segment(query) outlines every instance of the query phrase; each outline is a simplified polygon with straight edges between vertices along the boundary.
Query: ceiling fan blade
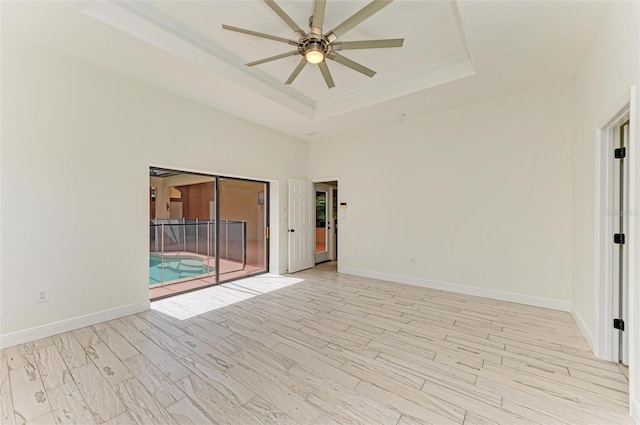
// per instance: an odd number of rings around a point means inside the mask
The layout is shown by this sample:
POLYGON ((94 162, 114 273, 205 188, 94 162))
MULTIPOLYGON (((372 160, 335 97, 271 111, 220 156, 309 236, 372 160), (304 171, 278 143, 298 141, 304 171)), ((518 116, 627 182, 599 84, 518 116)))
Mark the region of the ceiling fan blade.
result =
POLYGON ((285 83, 286 84, 292 84, 293 82, 297 77, 308 62, 304 57, 296 67, 285 83))
POLYGON ((328 67, 326 61, 322 61, 318 65, 327 85, 329 89, 335 87, 335 84, 332 77, 328 67))
POLYGON ((237 32, 262 38, 268 39, 285 43, 297 46, 298 45, 297 41, 291 40, 284 38, 263 33, 236 27, 223 24, 222 28, 226 30, 237 32))
POLYGON ((274 0, 263 0, 267 5, 269 7, 290 27, 300 38, 306 37, 306 33, 299 27, 287 13, 282 10, 274 0))
POLYGON ((314 0, 314 9, 312 17, 311 32, 317 35, 322 36, 322 28, 325 14, 326 0, 314 0))
POLYGON ((330 42, 332 42, 343 35, 354 27, 368 18, 389 4, 394 0, 374 0, 350 17, 336 27, 326 35, 330 42))
POLYGON ((373 77, 376 73, 376 72, 352 60, 338 54, 332 51, 327 57, 327 58, 335 61, 341 64, 361 73, 370 77, 373 77))
POLYGON ((296 50, 289 52, 269 57, 259 60, 245 64, 248 66, 253 66, 272 61, 285 58, 290 56, 294 56, 299 54, 300 53, 296 50))
POLYGON ((364 49, 387 48, 402 47, 403 45, 404 39, 383 39, 379 40, 367 40, 357 41, 337 42, 332 44, 333 51, 347 50, 364 49))

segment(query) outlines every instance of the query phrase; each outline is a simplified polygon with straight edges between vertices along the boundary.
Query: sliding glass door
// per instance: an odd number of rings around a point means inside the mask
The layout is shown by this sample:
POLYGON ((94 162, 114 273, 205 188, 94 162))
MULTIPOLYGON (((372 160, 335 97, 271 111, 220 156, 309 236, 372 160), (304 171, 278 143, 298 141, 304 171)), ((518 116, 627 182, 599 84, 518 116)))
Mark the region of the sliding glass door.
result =
POLYGON ((149 276, 150 298, 157 299, 239 278, 266 272, 268 259, 268 183, 155 168, 150 168, 150 239, 149 276))
POLYGON ((267 271, 267 251, 266 247, 267 227, 267 208, 266 204, 268 184, 263 182, 225 178, 220 177, 219 183, 220 241, 220 282, 227 281, 236 278, 242 274, 253 274, 267 271))

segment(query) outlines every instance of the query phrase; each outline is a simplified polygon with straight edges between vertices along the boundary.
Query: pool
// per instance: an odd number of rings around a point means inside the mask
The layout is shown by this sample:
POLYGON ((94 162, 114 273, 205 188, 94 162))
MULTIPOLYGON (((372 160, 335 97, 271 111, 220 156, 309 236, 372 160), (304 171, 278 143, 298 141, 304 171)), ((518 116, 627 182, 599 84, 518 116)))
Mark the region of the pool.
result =
MULTIPOLYGON (((164 255, 164 281, 167 282, 200 275, 207 273, 207 269, 211 272, 215 271, 215 267, 206 265, 201 257, 182 255, 164 255)), ((158 255, 151 254, 149 258, 149 285, 161 283, 162 277, 162 258, 158 255)))

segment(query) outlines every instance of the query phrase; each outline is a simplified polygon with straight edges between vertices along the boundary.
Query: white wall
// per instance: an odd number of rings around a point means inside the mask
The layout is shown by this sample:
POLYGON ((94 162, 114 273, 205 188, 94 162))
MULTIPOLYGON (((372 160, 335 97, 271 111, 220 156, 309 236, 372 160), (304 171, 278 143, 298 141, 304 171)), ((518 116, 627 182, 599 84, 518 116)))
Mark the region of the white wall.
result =
MULTIPOLYGON (((572 300, 575 309, 589 331, 594 332, 597 325, 595 321, 596 301, 595 296, 598 279, 596 272, 596 225, 595 208, 597 204, 596 193, 596 156, 597 146, 596 129, 614 112, 621 100, 629 99, 630 87, 639 83, 638 50, 640 46, 638 36, 639 10, 637 2, 612 2, 575 79, 574 90, 574 129, 575 159, 573 175, 573 267, 572 300)), ((632 291, 631 322, 627 328, 635 342, 631 348, 631 396, 635 406, 635 421, 640 424, 640 396, 637 367, 640 363, 639 335, 637 329, 640 319, 638 308, 640 304, 640 282, 637 278, 629 283, 632 291)), ((638 216, 633 214, 630 218, 638 230, 638 216)), ((630 211, 640 211, 640 205, 630 205, 630 211)), ((638 158, 637 145, 630 148, 638 158)), ((640 241, 640 231, 635 236, 635 242, 640 241)), ((636 142, 640 139, 636 124, 636 142)), ((640 163, 636 163, 636 170, 640 170, 640 163)))
POLYGON ((393 115, 387 122, 373 123, 368 132, 334 140, 313 142, 309 149, 310 179, 339 176, 339 198, 349 206, 339 215, 339 266, 342 271, 499 297, 564 309, 569 307, 571 274, 571 139, 572 119, 571 84, 567 82, 533 91, 422 116, 408 116, 406 122, 398 122, 393 115))
MULTIPOLYGON (((271 212, 283 212, 287 202, 285 190, 288 178, 305 178, 307 173, 307 147, 306 143, 219 112, 95 67, 15 39, 3 33, 2 46, 2 144, 1 181, 2 205, 0 327, 0 343, 7 345, 27 335, 38 336, 38 326, 50 326, 43 331, 61 329, 49 324, 116 309, 115 314, 148 306, 148 209, 149 165, 156 165, 272 181, 272 192, 280 197, 271 212), (50 300, 45 303, 35 303, 38 288, 49 288, 50 300), (36 327, 35 333, 24 332, 36 327)), ((286 269, 286 228, 277 228, 287 217, 273 217, 272 269, 286 269)))

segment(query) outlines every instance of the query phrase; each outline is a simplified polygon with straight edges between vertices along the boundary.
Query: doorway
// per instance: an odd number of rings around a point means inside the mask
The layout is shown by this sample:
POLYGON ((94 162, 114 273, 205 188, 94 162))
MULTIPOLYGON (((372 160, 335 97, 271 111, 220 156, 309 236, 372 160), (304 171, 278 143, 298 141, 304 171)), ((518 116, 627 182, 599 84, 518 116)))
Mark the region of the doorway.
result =
POLYGON ((337 196, 338 192, 337 181, 329 181, 331 182, 314 183, 315 197, 315 264, 337 260, 337 196))
POLYGON ((288 274, 311 268, 317 263, 337 260, 338 244, 338 183, 337 179, 326 180, 313 183, 305 180, 289 179, 288 198, 288 274))
POLYGON ((635 91, 632 87, 631 95, 616 110, 600 128, 596 167, 598 178, 597 184, 595 217, 598 228, 597 234, 596 283, 595 323, 593 344, 594 352, 599 358, 624 365, 628 364, 629 348, 629 279, 635 265, 629 262, 629 251, 632 234, 629 227, 629 205, 633 205, 634 196, 630 178, 633 152, 629 149, 634 145, 632 127, 630 120, 632 106, 630 100, 635 98, 635 91))

